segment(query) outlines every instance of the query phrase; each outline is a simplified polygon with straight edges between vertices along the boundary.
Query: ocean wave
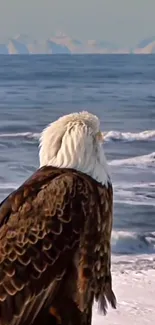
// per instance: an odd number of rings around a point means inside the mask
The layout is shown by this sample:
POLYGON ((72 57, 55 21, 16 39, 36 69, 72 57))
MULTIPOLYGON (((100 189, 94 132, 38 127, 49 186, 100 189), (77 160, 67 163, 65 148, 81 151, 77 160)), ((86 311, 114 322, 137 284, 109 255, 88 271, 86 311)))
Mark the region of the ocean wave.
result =
POLYGON ((114 166, 121 166, 128 167, 126 166, 134 167, 132 166, 143 168, 154 167, 155 165, 155 152, 153 152, 147 155, 138 156, 130 158, 123 159, 113 160, 109 162, 109 165, 114 166))
POLYGON ((155 130, 147 130, 137 133, 127 132, 111 131, 107 132, 103 132, 104 140, 107 141, 123 141, 127 142, 136 141, 155 141, 155 130))
POLYGON ((112 253, 115 254, 154 254, 155 252, 155 232, 149 233, 143 233, 145 234, 140 233, 123 231, 115 231, 115 229, 112 233, 112 253))
POLYGON ((149 189, 147 188, 153 188, 151 189, 155 188, 155 182, 142 182, 136 183, 124 182, 120 182, 115 184, 115 188, 131 189, 131 188, 135 189, 139 188, 139 189, 143 188, 147 189, 145 188, 149 189))
POLYGON ((142 182, 140 183, 115 183, 113 184, 114 192, 114 201, 115 203, 119 203, 144 206, 155 206, 155 183, 151 182, 147 183, 146 182, 142 182))
POLYGON ((5 190, 10 190, 8 189, 14 190, 19 186, 21 186, 19 184, 15 183, 3 183, 1 184, 0 182, 0 191, 5 190))
POLYGON ((39 139, 40 133, 26 132, 21 132, 17 133, 0 133, 0 138, 22 138, 31 139, 35 139, 35 140, 39 139))
MULTIPOLYGON (((136 141, 155 141, 155 130, 146 130, 138 133, 126 132, 114 131, 102 132, 104 137, 104 139, 106 142, 113 141, 123 141, 127 142, 136 141)), ((28 132, 19 132, 15 133, 0 133, 0 138, 23 138, 34 139, 38 140, 40 133, 28 132)))
POLYGON ((133 192, 124 192, 122 189, 119 194, 115 194, 114 197, 114 202, 117 203, 125 204, 129 205, 144 206, 154 206, 155 208, 155 197, 148 197, 147 195, 143 195, 137 194, 133 192))

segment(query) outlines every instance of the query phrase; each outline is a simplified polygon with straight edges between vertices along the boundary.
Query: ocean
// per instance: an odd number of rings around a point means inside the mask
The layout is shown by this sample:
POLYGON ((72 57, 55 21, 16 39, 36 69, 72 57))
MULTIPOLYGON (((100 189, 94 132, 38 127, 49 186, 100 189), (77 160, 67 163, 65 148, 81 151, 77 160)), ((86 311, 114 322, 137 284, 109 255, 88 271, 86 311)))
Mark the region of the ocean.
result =
MULTIPOLYGON (((39 167, 38 150, 38 139, 41 131, 48 124, 64 114, 86 110, 97 115, 101 121, 101 129, 104 133, 104 147, 110 170, 114 191, 114 222, 112 236, 112 267, 114 279, 114 286, 119 299, 117 311, 110 311, 109 315, 104 320, 105 324, 120 324, 128 320, 134 324, 153 324, 151 320, 141 307, 141 300, 142 295, 146 297, 145 304, 149 301, 149 308, 155 320, 155 310, 149 299, 151 293, 155 295, 155 166, 155 55, 82 55, 16 56, 0 56, 0 200, 4 199, 8 194, 20 185, 39 167), (130 297, 132 291, 137 297, 138 305, 136 298, 130 297), (138 284, 142 291, 135 291, 138 284)), ((94 321, 100 323, 100 318, 94 311, 94 321)))

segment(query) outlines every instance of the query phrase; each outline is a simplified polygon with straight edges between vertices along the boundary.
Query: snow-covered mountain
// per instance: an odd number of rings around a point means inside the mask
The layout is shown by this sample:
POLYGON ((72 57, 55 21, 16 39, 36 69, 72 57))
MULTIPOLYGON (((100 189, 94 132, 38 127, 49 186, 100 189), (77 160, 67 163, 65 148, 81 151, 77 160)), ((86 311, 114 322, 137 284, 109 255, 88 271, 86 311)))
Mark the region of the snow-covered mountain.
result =
POLYGON ((29 52, 26 44, 15 39, 11 39, 8 44, 7 46, 9 54, 29 54, 29 52))
POLYGON ((64 44, 60 44, 55 42, 51 40, 47 40, 46 42, 47 50, 48 54, 71 54, 71 52, 69 48, 64 44))
POLYGON ((150 54, 155 53, 155 37, 148 38, 141 41, 136 47, 132 49, 128 48, 121 48, 116 44, 106 41, 101 40, 101 41, 94 40, 90 40, 83 42, 77 39, 72 38, 65 34, 60 32, 55 35, 51 37, 46 40, 35 40, 31 39, 28 35, 23 34, 19 34, 12 38, 7 41, 6 43, 0 44, 0 54, 79 54, 89 53, 92 54, 131 54, 129 53, 136 54, 150 54))
POLYGON ((154 54, 155 52, 155 37, 150 37, 152 38, 145 39, 141 41, 133 51, 134 54, 154 54))

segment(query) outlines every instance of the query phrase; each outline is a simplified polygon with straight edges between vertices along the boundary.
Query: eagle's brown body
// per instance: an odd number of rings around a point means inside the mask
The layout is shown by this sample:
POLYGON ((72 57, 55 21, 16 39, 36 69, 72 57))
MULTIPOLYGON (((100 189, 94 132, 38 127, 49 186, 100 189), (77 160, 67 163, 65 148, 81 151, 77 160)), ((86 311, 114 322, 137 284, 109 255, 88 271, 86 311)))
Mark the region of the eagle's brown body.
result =
POLYGON ((111 249, 110 245, 112 228, 113 202, 112 186, 109 182, 107 187, 80 172, 70 169, 62 169, 54 167, 43 167, 37 171, 19 188, 1 203, 0 210, 0 325, 35 325, 48 324, 48 313, 56 317, 57 323, 78 325, 82 324, 91 325, 92 305, 95 297, 99 303, 103 312, 107 312, 106 298, 115 308, 115 297, 112 290, 111 275, 111 249))

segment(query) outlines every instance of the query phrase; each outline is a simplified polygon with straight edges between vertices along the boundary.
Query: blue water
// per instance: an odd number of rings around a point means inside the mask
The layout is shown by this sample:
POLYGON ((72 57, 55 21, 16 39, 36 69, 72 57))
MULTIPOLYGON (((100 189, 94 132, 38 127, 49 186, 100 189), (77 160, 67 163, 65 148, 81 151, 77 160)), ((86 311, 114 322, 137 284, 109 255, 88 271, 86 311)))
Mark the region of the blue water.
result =
POLYGON ((111 172, 114 189, 114 220, 113 243, 112 249, 114 254, 128 254, 145 253, 150 254, 155 252, 155 72, 155 56, 123 55, 74 55, 64 56, 0 56, 0 196, 1 200, 30 176, 39 165, 38 154, 38 140, 39 134, 46 125, 60 116, 72 112, 87 110, 98 115, 101 120, 101 128, 105 135, 105 151, 111 172))

